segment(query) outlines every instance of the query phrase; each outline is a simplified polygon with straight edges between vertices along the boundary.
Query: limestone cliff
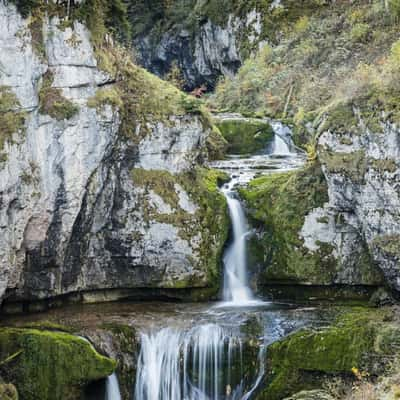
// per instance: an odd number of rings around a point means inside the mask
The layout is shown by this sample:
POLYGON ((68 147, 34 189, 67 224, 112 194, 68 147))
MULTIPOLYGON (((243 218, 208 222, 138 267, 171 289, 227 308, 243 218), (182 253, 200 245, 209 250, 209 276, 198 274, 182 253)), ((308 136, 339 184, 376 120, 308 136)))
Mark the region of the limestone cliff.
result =
POLYGON ((109 40, 107 46, 93 46, 94 36, 82 22, 67 20, 42 9, 41 14, 23 18, 14 5, 1 2, 0 9, 0 149, 0 297, 6 296, 8 301, 43 299, 71 294, 81 300, 82 292, 123 289, 123 293, 114 291, 113 298, 132 294, 131 288, 163 290, 172 289, 209 288, 214 294, 218 286, 218 259, 227 232, 227 219, 224 201, 216 190, 217 175, 199 167, 207 155, 206 142, 211 130, 201 110, 177 90, 130 63, 109 40), (194 191, 189 183, 194 181, 199 182, 194 191), (221 223, 213 226, 216 217, 221 223), (146 175, 147 180, 136 179, 146 175))

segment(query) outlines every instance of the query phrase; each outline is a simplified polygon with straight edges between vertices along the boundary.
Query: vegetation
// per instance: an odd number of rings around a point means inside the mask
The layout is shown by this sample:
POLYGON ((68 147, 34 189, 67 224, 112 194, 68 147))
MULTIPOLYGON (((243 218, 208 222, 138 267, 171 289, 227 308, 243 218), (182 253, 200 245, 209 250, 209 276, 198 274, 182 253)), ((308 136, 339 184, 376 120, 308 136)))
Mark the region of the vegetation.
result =
POLYGON ((278 400, 302 390, 321 388, 325 383, 332 382, 337 377, 342 380, 356 381, 362 370, 363 376, 372 378, 378 374, 388 373, 391 362, 395 361, 398 350, 398 340, 394 339, 399 335, 399 327, 390 310, 386 312, 359 308, 340 316, 336 322, 328 328, 317 331, 306 329, 293 334, 282 340, 273 344, 268 348, 266 365, 268 370, 267 381, 267 386, 263 393, 266 398, 273 400, 278 400))
MULTIPOLYGON (((333 255, 334 248, 327 243, 318 242, 319 250, 312 252, 303 247, 303 240, 300 234, 306 215, 314 209, 323 206, 328 200, 327 185, 318 162, 310 163, 302 170, 292 172, 268 175, 257 178, 250 182, 249 187, 239 191, 246 202, 254 225, 261 230, 262 235, 251 241, 252 251, 252 263, 260 265, 264 272, 260 283, 269 284, 303 284, 324 285, 333 283, 339 267, 338 261, 333 255)), ((364 282, 374 284, 380 282, 380 277, 369 258, 367 250, 358 256, 357 268, 362 272, 364 282)), ((323 218, 319 223, 324 223, 323 218)))
POLYGON ((79 112, 79 107, 63 96, 61 89, 53 87, 53 80, 54 78, 52 73, 49 69, 43 77, 42 85, 39 94, 39 102, 40 106, 39 110, 42 114, 46 114, 59 121, 67 119, 70 119, 79 112))
POLYGON ((381 110, 385 111, 385 118, 400 122, 398 103, 400 63, 395 6, 392 2, 389 8, 385 8, 384 0, 371 1, 341 2, 325 2, 310 15, 302 6, 297 7, 299 15, 294 23, 284 19, 276 29, 280 36, 277 41, 263 47, 256 56, 248 59, 235 77, 222 79, 211 102, 215 108, 247 112, 257 111, 276 118, 288 118, 297 125, 298 144, 304 144, 310 140, 310 127, 312 132, 324 129, 342 129, 356 131, 359 117, 355 114, 355 109, 360 109, 365 122, 372 130, 379 130, 382 117, 381 110))
POLYGON ((5 86, 0 86, 0 162, 2 158, 1 154, 7 141, 12 141, 12 137, 14 133, 20 133, 24 131, 25 121, 26 116, 25 112, 20 110, 20 104, 16 96, 9 87, 5 86))
MULTIPOLYGON (((206 276, 208 284, 214 289, 214 295, 218 289, 220 280, 219 272, 220 268, 220 262, 224 245, 227 238, 229 227, 229 221, 225 199, 218 189, 218 185, 227 178, 219 171, 201 168, 185 173, 173 175, 165 171, 148 171, 141 169, 133 169, 132 178, 135 184, 145 188, 146 192, 151 190, 161 197, 171 209, 171 213, 161 213, 151 204, 145 195, 142 201, 145 220, 171 224, 179 228, 179 234, 182 239, 190 241, 200 233, 201 239, 198 247, 194 246, 200 265, 206 276), (179 195, 178 191, 179 187, 187 192, 196 209, 193 213, 183 209, 180 205, 179 195)), ((197 286, 195 282, 180 282, 174 281, 172 287, 177 288, 197 286)))
POLYGON ((61 400, 78 398, 81 390, 88 382, 104 378, 111 374, 116 369, 116 363, 112 360, 98 354, 87 341, 67 333, 46 331, 42 331, 34 329, 0 328, 0 360, 8 359, 7 363, 0 365, 1 373, 7 380, 15 385, 21 398, 25 400, 61 400))
POLYGON ((255 119, 227 119, 215 122, 226 141, 228 142, 227 151, 232 154, 250 154, 265 150, 266 148, 273 138, 273 129, 267 122, 255 119))

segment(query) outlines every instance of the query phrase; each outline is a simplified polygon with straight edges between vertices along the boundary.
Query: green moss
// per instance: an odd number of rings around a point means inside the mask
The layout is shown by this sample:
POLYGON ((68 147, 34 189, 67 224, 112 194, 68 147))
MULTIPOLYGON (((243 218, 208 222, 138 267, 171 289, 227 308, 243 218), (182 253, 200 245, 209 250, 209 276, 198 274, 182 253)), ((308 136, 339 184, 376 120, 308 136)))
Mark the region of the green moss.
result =
POLYGON ((2 375, 9 381, 15 385, 22 399, 31 400, 39 399, 44 400, 64 400, 78 398, 80 392, 84 385, 91 381, 97 380, 108 376, 116 369, 116 362, 98 354, 90 344, 84 340, 66 333, 58 332, 42 331, 34 329, 0 328, 0 358, 4 359, 15 353, 19 354, 1 368, 2 375))
POLYGON ((59 121, 67 119, 70 119, 74 116, 79 112, 79 107, 63 96, 61 89, 52 87, 54 76, 49 70, 43 77, 42 85, 39 94, 39 103, 40 107, 39 110, 42 114, 46 114, 59 121))
MULTIPOLYGON (((206 275, 207 284, 214 289, 214 295, 218 289, 220 280, 220 266, 223 247, 227 238, 229 227, 229 220, 225 198, 218 190, 218 185, 228 178, 220 171, 198 167, 192 171, 176 175, 173 175, 166 171, 136 169, 132 169, 132 178, 135 185, 145 188, 145 194, 151 190, 161 197, 171 208, 171 213, 161 214, 147 199, 145 195, 142 200, 142 209, 145 221, 155 221, 172 225, 178 228, 180 237, 190 242, 200 233, 201 237, 200 243, 197 248, 192 241, 192 245, 199 259, 199 267, 206 275), (197 207, 194 213, 190 213, 179 207, 179 195, 177 190, 179 186, 188 193, 190 199, 197 207)), ((171 288, 178 288, 182 289, 199 285, 191 279, 171 282, 171 288)))
POLYGON ((375 238, 372 243, 372 247, 376 248, 376 249, 384 252, 389 256, 394 257, 400 261, 400 235, 394 234, 392 235, 382 235, 375 238))
POLYGON ((377 159, 369 158, 368 161, 368 165, 370 165, 376 170, 383 174, 384 173, 386 172, 393 173, 397 171, 398 167, 395 160, 391 159, 377 159))
POLYGON ((336 375, 347 375, 350 379, 353 375, 352 369, 356 368, 361 371, 372 374, 386 370, 384 365, 388 360, 388 355, 392 355, 396 348, 396 343, 390 343, 391 339, 400 333, 398 325, 391 322, 386 322, 388 314, 381 311, 374 311, 360 308, 343 315, 329 328, 318 331, 308 329, 302 330, 270 346, 267 352, 267 385, 262 395, 271 400, 277 400, 301 390, 306 390, 321 387, 324 379, 331 379, 336 375))
POLYGON ((321 150, 319 153, 319 157, 321 161, 330 173, 341 174, 354 182, 359 183, 363 183, 366 172, 368 167, 367 162, 364 151, 360 150, 347 153, 332 152, 325 150, 321 150))
POLYGON ((96 91, 95 95, 88 99, 87 105, 92 108, 101 109, 106 105, 110 105, 114 108, 118 109, 122 108, 123 104, 121 98, 120 92, 115 86, 108 88, 102 88, 96 91))
POLYGON ((235 154, 247 154, 265 150, 266 148, 273 138, 273 131, 271 126, 266 122, 255 119, 230 119, 228 120, 216 121, 216 124, 224 137, 228 143, 227 152, 235 154))
POLYGON ((328 199, 326 182, 318 164, 310 164, 304 170, 293 172, 263 176, 252 181, 247 189, 241 189, 240 193, 247 203, 252 220, 265 231, 260 243, 262 259, 258 262, 264 267, 263 282, 294 282, 313 283, 318 284, 330 282, 335 272, 336 263, 332 255, 332 247, 320 243, 320 250, 313 253, 306 250, 303 246, 303 242, 299 235, 306 215, 315 208, 323 206, 328 199))
POLYGON ((11 141, 14 133, 24 132, 26 113, 20 110, 20 104, 16 96, 9 87, 5 86, 0 86, 0 157, 4 148, 4 144, 8 141, 11 141))

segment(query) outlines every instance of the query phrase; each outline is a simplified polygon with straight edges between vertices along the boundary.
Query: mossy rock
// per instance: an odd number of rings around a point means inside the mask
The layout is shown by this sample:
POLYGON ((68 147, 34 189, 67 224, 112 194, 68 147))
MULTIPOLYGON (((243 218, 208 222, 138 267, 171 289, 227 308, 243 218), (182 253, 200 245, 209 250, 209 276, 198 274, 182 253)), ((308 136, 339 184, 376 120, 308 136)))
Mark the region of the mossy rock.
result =
POLYGON ((92 381, 98 380, 106 377, 113 373, 116 368, 116 362, 97 353, 90 343, 81 338, 67 333, 50 331, 42 331, 34 329, 0 328, 0 359, 4 361, 0 367, 1 373, 8 381, 15 385, 22 400, 74 400, 80 398, 80 394, 85 385, 92 381))
POLYGON ((394 355, 398 346, 398 340, 392 341, 400 332, 398 323, 391 321, 391 312, 371 310, 360 308, 342 315, 331 327, 317 331, 309 329, 304 329, 293 334, 284 339, 273 344, 267 349, 267 383, 261 398, 267 398, 271 400, 278 400, 303 390, 319 389, 326 378, 330 379, 336 376, 346 377, 351 380, 356 378, 355 374, 359 371, 366 374, 374 375, 383 373, 387 367, 388 355, 394 355))
POLYGON ((262 176, 250 182, 248 188, 241 189, 240 193, 246 202, 253 224, 264 232, 261 238, 252 243, 253 253, 251 259, 253 263, 258 263, 263 266, 262 283, 292 283, 323 284, 328 283, 335 272, 336 262, 331 253, 333 249, 327 245, 321 245, 320 250, 312 253, 305 248, 299 234, 307 214, 317 207, 322 207, 324 203, 328 201, 327 185, 319 165, 314 163, 299 171, 262 176))
POLYGON ((274 135, 273 130, 269 123, 261 120, 240 118, 234 119, 229 118, 220 120, 216 119, 216 124, 226 141, 228 142, 227 151, 232 154, 249 154, 259 152, 265 150, 272 140, 274 135))
MULTIPOLYGON (((143 197, 143 204, 144 220, 149 221, 155 221, 172 225, 179 229, 178 234, 182 239, 190 242, 201 233, 200 245, 195 249, 199 262, 195 267, 205 272, 208 290, 199 292, 201 300, 215 296, 219 289, 222 253, 228 235, 230 223, 226 201, 224 197, 219 190, 219 185, 227 179, 227 175, 220 171, 212 169, 198 167, 191 171, 174 175, 166 171, 155 170, 133 169, 131 174, 134 184, 144 188, 148 191, 152 190, 171 207, 171 213, 161 213, 143 197), (179 205, 179 195, 177 191, 177 185, 186 192, 196 208, 192 213, 185 210, 179 205)), ((192 278, 181 280, 175 280, 168 285, 164 285, 163 288, 174 289, 198 288, 204 286, 204 279, 199 282, 192 278)))

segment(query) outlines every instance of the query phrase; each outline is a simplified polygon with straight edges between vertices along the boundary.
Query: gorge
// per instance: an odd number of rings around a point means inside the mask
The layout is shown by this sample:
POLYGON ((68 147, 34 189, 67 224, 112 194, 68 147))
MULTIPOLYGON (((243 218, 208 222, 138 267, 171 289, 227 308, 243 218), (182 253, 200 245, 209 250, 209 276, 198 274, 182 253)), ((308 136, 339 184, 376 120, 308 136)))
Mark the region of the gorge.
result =
POLYGON ((400 286, 400 141, 399 118, 400 46, 398 33, 399 1, 269 0, 111 0, 50 1, 0 0, 0 400, 393 400, 399 397, 400 315, 398 305, 400 286))

